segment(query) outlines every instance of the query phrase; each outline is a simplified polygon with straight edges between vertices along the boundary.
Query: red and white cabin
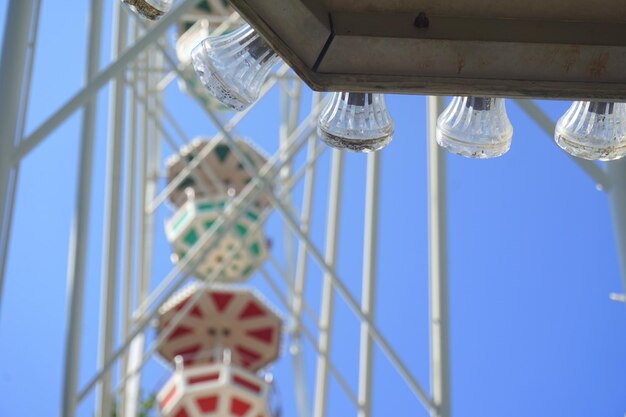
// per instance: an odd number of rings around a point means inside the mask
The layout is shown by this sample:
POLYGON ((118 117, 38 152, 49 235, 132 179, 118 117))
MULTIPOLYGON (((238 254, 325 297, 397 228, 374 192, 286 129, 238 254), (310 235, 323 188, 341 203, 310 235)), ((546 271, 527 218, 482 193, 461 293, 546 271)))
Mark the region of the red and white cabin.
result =
POLYGON ((222 363, 187 366, 179 365, 173 375, 157 395, 157 401, 163 417, 204 417, 209 416, 232 417, 272 417, 269 408, 269 400, 271 385, 259 376, 235 365, 222 363))

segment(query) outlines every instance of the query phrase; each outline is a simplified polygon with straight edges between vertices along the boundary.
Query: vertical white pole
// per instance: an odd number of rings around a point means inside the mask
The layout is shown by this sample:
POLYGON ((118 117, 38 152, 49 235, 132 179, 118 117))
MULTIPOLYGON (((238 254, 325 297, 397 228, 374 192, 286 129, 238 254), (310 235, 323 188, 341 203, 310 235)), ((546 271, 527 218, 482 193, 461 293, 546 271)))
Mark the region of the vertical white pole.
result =
MULTIPOLYGON (((80 357, 81 340, 86 263, 88 252, 88 239, 90 208, 91 204, 90 197, 92 186, 92 171, 97 101, 95 96, 86 104, 83 115, 82 136, 78 176, 78 190, 69 251, 68 274, 68 304, 66 334, 65 368, 62 403, 62 417, 75 417, 77 402, 77 385, 80 357)), ((97 74, 99 68, 102 26, 102 0, 91 0, 89 32, 87 72, 87 83, 97 74)))
MULTIPOLYGON (((307 271, 307 257, 306 246, 300 241, 298 248, 296 270, 294 283, 292 307, 293 333, 290 349, 296 383, 296 399, 298 406, 298 417, 311 417, 311 412, 308 391, 306 366, 302 349, 302 313, 304 305, 304 290, 306 285, 307 271)), ((302 205, 301 220, 303 233, 309 233, 311 219, 316 170, 316 164, 311 164, 306 170, 304 182, 304 195, 302 205)), ((311 136, 308 142, 307 163, 311 162, 315 156, 317 145, 317 137, 311 136)))
MULTIPOLYGON (((363 312, 371 322, 375 322, 375 304, 377 255, 379 192, 379 184, 381 152, 375 152, 368 155, 367 170, 365 212, 362 289, 361 306, 363 312)), ((370 333, 370 325, 366 322, 361 322, 360 339, 359 384, 358 398, 359 404, 358 417, 371 417, 371 403, 373 368, 373 343, 370 333)))
MULTIPOLYGON (((136 61, 131 71, 131 78, 132 90, 130 103, 126 150, 127 160, 125 169, 128 181, 126 192, 126 200, 124 244, 123 291, 121 316, 122 324, 122 340, 127 340, 131 330, 133 303, 133 284, 136 280, 133 271, 135 263, 137 249, 135 243, 135 227, 138 217, 136 200, 137 188, 136 184, 137 172, 137 150, 140 145, 137 139, 137 114, 136 61)), ((119 413, 120 417, 126 416, 126 382, 125 375, 129 361, 129 354, 126 350, 121 361, 122 377, 122 390, 119 403, 119 413)), ((132 43, 138 37, 137 23, 132 21, 132 43)))
MULTIPOLYGON (((285 247, 285 253, 287 261, 287 269, 288 278, 293 280, 293 284, 289 290, 292 303, 292 326, 290 351, 293 361, 296 402, 299 417, 307 417, 311 415, 304 358, 301 349, 301 329, 302 295, 306 272, 303 268, 303 261, 306 266, 306 255, 305 248, 301 244, 296 251, 295 237, 286 223, 284 227, 285 247)), ((281 96, 280 100, 281 110, 280 143, 282 148, 286 149, 289 145, 288 139, 296 129, 299 115, 302 82, 298 81, 292 90, 288 79, 281 82, 281 96)), ((308 228, 308 219, 312 204, 311 196, 314 173, 313 167, 306 170, 304 198, 302 212, 302 228, 308 228)), ((280 175, 283 187, 292 179, 292 162, 281 168, 280 175)), ((293 208, 293 201, 291 195, 285 197, 283 201, 287 202, 289 206, 293 208)), ((309 145, 308 157, 312 158, 314 153, 309 145)), ((311 137, 309 144, 315 144, 315 138, 311 137)), ((287 155, 282 155, 284 160, 287 155)))
MULTIPOLYGON (((0 234, 6 235, 10 226, 6 220, 10 205, 10 183, 14 166, 19 162, 14 160, 14 148, 17 138, 20 127, 18 123, 23 89, 27 52, 34 6, 34 0, 10 0, 6 17, 4 35, 0 59, 0 165, 0 234)), ((6 260, 8 250, 2 249, 0 264, 0 307, 2 304, 2 299, 6 260)), ((6 246, 9 242, 3 240, 6 246)))
MULTIPOLYGON (((280 96, 281 122, 279 132, 280 145, 282 149, 286 149, 288 145, 288 139, 295 130, 299 113, 301 82, 297 82, 292 88, 291 83, 287 80, 279 80, 281 95, 280 96)), ((286 264, 286 269, 291 279, 295 279, 296 269, 296 260, 295 237, 286 224, 284 227, 284 241, 286 264)), ((286 163, 280 171, 280 177, 282 186, 291 179, 293 168, 292 163, 286 163)), ((293 207, 293 201, 290 194, 285 196, 283 200, 289 207, 293 207)), ((285 155, 281 155, 284 161, 285 155)), ((291 298, 293 298, 293 294, 290 294, 291 298)))
MULTIPOLYGON (((139 250, 138 265, 138 285, 136 297, 136 305, 139 306, 148 295, 150 278, 149 233, 151 224, 147 210, 147 203, 153 199, 149 195, 151 168, 150 157, 151 153, 149 125, 149 113, 151 109, 152 98, 150 90, 150 78, 148 68, 151 62, 150 56, 153 50, 147 49, 142 60, 143 72, 143 93, 145 100, 142 113, 141 142, 140 154, 141 161, 139 185, 140 199, 139 209, 141 216, 139 220, 138 246, 139 250)), ((135 417, 140 399, 140 375, 137 371, 142 362, 145 340, 144 333, 139 333, 130 344, 128 364, 126 372, 129 376, 125 388, 125 417, 135 417)))
MULTIPOLYGON (((121 189, 122 162, 123 156, 122 149, 125 105, 124 74, 117 76, 112 82, 109 107, 109 129, 107 159, 107 168, 105 204, 105 224, 103 232, 104 237, 102 258, 103 262, 100 314, 100 324, 98 368, 103 368, 111 355, 114 341, 117 297, 117 284, 119 259, 119 244, 121 189)), ((113 4, 113 21, 112 60, 116 60, 119 54, 126 47, 128 19, 126 13, 121 10, 121 3, 116 0, 113 4)), ((97 416, 110 417, 113 403, 112 388, 112 374, 109 370, 103 376, 97 388, 96 403, 97 416)))
POLYGON ((434 407, 431 412, 431 417, 451 417, 450 392, 449 326, 448 287, 447 226, 446 162, 445 153, 437 144, 435 135, 437 117, 443 109, 444 103, 443 97, 428 97, 428 193, 429 209, 429 270, 430 292, 431 373, 431 383, 434 407))
MULTIPOLYGON (((334 290, 331 277, 325 273, 323 279, 322 296, 319 325, 320 331, 318 345, 319 353, 317 363, 317 369, 315 390, 314 417, 325 417, 327 409, 328 378, 332 329, 334 300, 334 290)), ((343 174, 343 151, 334 149, 332 155, 332 162, 326 236, 325 261, 334 270, 336 260, 341 202, 341 193, 343 174)))
MULTIPOLYGON (((281 121, 279 129, 279 142, 281 149, 287 148, 287 139, 290 133, 289 116, 291 110, 292 104, 289 93, 289 82, 286 80, 279 81, 280 91, 280 105, 281 121)), ((293 277, 295 266, 294 261, 295 257, 294 250, 294 236, 285 224, 283 233, 284 241, 284 247, 286 263, 286 270, 290 277, 293 277)), ((280 179, 282 187, 291 176, 292 168, 292 164, 288 163, 283 166, 280 171, 280 179)), ((286 201, 290 207, 292 206, 291 195, 285 197, 283 201, 286 201)), ((284 155, 282 159, 284 160, 284 155)))

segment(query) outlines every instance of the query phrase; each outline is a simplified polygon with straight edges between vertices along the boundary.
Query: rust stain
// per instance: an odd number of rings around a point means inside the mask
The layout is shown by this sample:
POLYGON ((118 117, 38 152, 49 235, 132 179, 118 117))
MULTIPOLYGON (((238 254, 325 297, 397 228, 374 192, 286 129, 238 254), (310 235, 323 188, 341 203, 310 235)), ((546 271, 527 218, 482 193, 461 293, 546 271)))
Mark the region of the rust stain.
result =
POLYGON ((563 65, 563 68, 566 73, 568 73, 572 66, 574 62, 570 59, 567 59, 563 65))
POLYGON ((465 59, 459 56, 458 61, 457 74, 460 74, 465 65, 465 59))
POLYGON ((578 60, 580 55, 580 47, 577 45, 572 45, 564 52, 565 58, 564 56, 564 61, 562 66, 565 73, 568 73, 570 70, 578 60))
POLYGON ((589 74, 592 77, 600 78, 606 71, 609 58, 609 52, 603 52, 596 56, 591 62, 588 68, 589 74))

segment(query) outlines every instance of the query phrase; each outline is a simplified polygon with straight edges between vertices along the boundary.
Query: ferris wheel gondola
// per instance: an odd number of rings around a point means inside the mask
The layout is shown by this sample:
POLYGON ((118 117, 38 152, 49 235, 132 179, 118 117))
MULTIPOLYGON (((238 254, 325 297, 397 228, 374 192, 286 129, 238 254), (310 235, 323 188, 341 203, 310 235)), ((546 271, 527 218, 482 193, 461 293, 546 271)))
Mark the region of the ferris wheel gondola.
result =
MULTIPOLYGON (((188 174, 170 194, 170 200, 175 206, 179 207, 183 205, 187 199, 187 188, 192 188, 196 199, 218 195, 225 192, 237 194, 253 179, 252 174, 246 170, 244 165, 232 149, 232 145, 226 140, 208 140, 201 138, 197 138, 188 145, 181 148, 177 154, 171 156, 167 161, 167 170, 168 182, 172 181, 195 159, 199 159, 195 165, 188 174)), ((242 139, 236 139, 237 144, 242 151, 244 156, 256 169, 260 169, 268 160, 267 155, 252 142, 242 139)), ((262 194, 254 202, 255 207, 262 208, 269 205, 269 199, 262 194)))
POLYGON ((271 375, 259 376, 246 369, 231 363, 227 359, 216 362, 192 365, 187 364, 179 356, 175 371, 159 392, 156 399, 163 417, 202 417, 206 416, 239 417, 276 417, 270 408, 272 394, 271 375))
POLYGON ((203 353, 221 349, 230 351, 232 363, 255 372, 276 360, 280 352, 282 328, 282 319, 255 291, 247 288, 228 286, 215 287, 205 284, 197 283, 191 285, 167 302, 160 311, 158 328, 160 333, 165 329, 176 314, 195 296, 199 294, 199 300, 179 322, 169 336, 159 347, 159 354, 168 361, 173 362, 176 356, 183 356, 187 364, 211 361, 203 353))

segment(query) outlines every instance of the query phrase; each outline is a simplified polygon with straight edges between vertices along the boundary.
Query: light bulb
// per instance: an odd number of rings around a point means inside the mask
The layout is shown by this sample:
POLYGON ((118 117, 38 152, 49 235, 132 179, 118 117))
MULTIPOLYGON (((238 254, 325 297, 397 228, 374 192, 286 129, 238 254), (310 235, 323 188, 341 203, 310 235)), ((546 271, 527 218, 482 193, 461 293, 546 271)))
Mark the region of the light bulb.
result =
POLYGON ((262 86, 279 57, 271 48, 256 32, 256 31, 247 24, 228 34, 215 37, 208 37, 192 50, 192 63, 200 79, 207 89, 221 102, 234 110, 241 111, 245 109, 257 100, 262 86))
POLYGON ((123 0, 121 1, 137 14, 142 17, 151 20, 157 20, 171 9, 172 4, 172 0, 123 0))
POLYGON ((372 152, 383 148, 391 142, 394 131, 394 124, 386 106, 384 94, 335 92, 328 104, 322 111, 318 120, 318 136, 328 145, 339 149, 360 152, 372 152))
POLYGON ((570 154, 584 159, 608 161, 619 159, 626 156, 626 103, 583 101, 576 101, 558 121, 556 126, 554 139, 558 146, 570 154))
POLYGON ((437 119, 436 139, 438 144, 449 151, 462 156, 473 158, 493 158, 504 154, 510 149, 513 129, 506 112, 505 100, 501 98, 471 97, 454 97, 450 104, 437 119))

